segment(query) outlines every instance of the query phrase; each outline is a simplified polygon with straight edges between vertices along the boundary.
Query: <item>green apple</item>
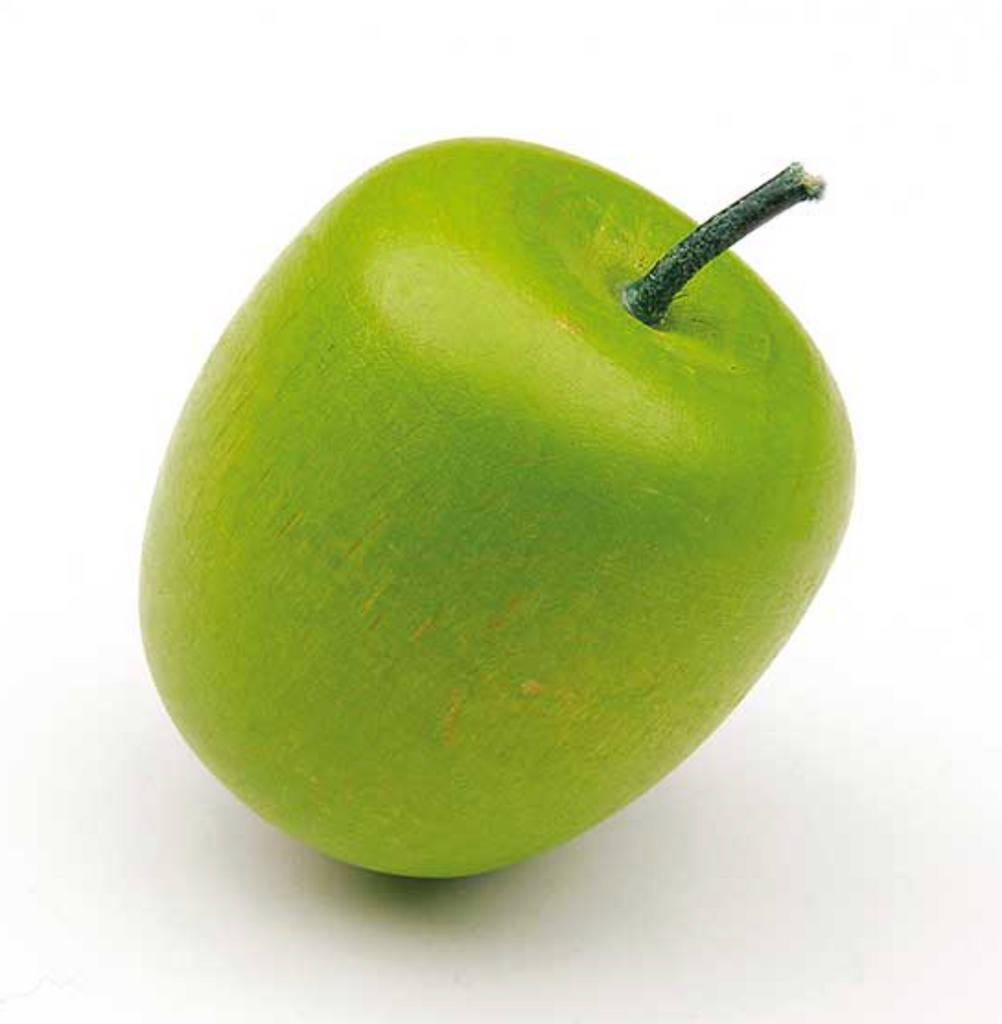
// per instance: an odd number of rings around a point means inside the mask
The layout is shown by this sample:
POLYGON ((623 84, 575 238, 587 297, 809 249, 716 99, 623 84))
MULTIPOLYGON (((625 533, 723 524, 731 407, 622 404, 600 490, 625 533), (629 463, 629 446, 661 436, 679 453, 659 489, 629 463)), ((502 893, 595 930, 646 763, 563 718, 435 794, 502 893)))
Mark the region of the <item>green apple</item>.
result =
POLYGON ((169 446, 150 512, 143 557, 141 613, 146 650, 161 696, 180 731, 209 768, 261 816, 331 856, 380 871, 415 876, 459 876, 510 864, 573 837, 638 796, 687 756, 736 705, 791 633, 833 560, 850 511, 853 447, 843 404, 821 357, 789 309, 734 254, 718 252, 755 223, 818 189, 796 167, 696 231, 692 220, 635 184, 580 159, 529 144, 465 139, 420 148, 374 168, 325 207, 273 265, 225 332, 194 387, 169 446))

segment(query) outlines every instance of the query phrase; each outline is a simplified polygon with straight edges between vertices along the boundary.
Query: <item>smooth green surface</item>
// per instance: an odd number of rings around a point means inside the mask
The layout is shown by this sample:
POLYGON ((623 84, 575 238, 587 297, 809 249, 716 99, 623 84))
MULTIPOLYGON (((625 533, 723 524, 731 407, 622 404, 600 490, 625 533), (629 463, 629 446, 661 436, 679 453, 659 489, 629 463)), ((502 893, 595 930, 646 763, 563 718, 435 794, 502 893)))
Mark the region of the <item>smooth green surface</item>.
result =
POLYGON ((694 749, 740 700, 795 626, 834 556, 851 506, 852 446, 843 406, 819 355, 793 316, 757 277, 731 253, 717 258, 674 302, 663 330, 649 328, 623 311, 619 293, 694 224, 650 193, 602 169, 555 151, 506 141, 464 140, 414 150, 375 168, 329 204, 280 257, 227 329, 190 396, 167 453, 149 518, 141 586, 144 639, 156 683, 177 726, 211 770, 265 818, 337 858, 387 872, 434 876, 464 875, 505 865, 570 838, 638 796, 694 749))

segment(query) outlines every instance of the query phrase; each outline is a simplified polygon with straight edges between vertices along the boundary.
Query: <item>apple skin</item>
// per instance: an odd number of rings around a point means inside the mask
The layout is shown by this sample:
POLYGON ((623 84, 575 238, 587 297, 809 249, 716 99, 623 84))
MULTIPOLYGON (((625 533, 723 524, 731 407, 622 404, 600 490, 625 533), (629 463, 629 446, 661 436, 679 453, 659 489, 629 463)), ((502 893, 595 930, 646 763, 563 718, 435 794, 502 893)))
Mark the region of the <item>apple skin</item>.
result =
POLYGON ((688 217, 628 180, 564 153, 503 140, 457 140, 410 151, 375 168, 330 202, 280 256, 226 330, 196 384, 171 441, 152 502, 143 555, 141 617, 147 655, 160 693, 179 730, 213 773, 263 817, 332 857, 383 872, 440 878, 506 866, 573 837, 636 798, 692 752, 736 705, 788 637, 823 579, 842 537, 851 505, 854 452, 844 406, 820 355, 790 311, 740 259, 726 252, 695 278, 673 305, 664 329, 649 328, 624 311, 619 292, 694 226, 688 217))

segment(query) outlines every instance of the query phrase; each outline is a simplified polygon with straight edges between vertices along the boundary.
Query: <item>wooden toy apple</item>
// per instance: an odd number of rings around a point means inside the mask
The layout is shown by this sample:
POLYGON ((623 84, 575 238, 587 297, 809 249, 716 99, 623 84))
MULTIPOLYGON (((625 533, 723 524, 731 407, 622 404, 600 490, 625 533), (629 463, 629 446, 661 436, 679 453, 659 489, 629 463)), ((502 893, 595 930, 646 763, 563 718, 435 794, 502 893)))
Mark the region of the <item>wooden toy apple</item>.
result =
POLYGON ((458 876, 505 866, 573 837, 641 794, 690 753, 735 706, 789 636, 834 558, 850 509, 854 454, 844 406, 821 357, 788 308, 726 247, 774 213, 821 190, 796 164, 701 227, 639 186, 582 160, 537 146, 498 140, 460 140, 407 152, 366 174, 323 209, 271 268, 225 332, 194 388, 170 444, 151 508, 143 559, 140 612, 150 665, 170 716, 208 768, 263 817, 331 856, 380 871, 417 876, 458 876))

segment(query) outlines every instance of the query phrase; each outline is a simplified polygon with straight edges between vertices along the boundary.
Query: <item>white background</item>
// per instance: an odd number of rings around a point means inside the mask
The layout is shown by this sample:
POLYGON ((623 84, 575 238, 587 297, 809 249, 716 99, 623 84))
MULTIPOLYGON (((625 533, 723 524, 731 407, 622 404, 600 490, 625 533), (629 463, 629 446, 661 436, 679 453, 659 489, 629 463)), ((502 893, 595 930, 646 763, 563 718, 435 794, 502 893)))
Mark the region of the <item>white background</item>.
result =
POLYGON ((0 1021, 617 1022, 998 1022, 1002 880, 1002 648, 1000 643, 1002 363, 998 110, 1002 25, 995 1, 589 2, 119 3, 0 3, 0 1021), (147 502, 170 429, 203 358, 261 271, 321 204, 374 162, 417 143, 470 133, 521 137, 576 152, 634 178, 700 217, 797 158, 830 180, 824 204, 791 213, 738 247, 799 314, 830 361, 852 413, 859 454, 857 507, 840 559, 801 629, 739 710, 690 761, 646 797, 574 844, 504 873, 450 884, 386 880, 328 862, 259 822, 207 774, 171 728, 146 670, 136 621, 137 564, 147 502))

